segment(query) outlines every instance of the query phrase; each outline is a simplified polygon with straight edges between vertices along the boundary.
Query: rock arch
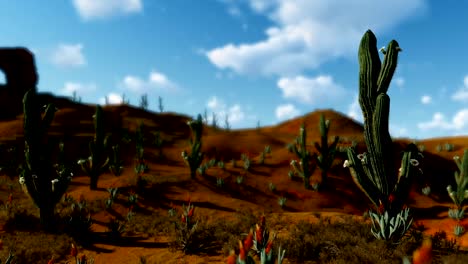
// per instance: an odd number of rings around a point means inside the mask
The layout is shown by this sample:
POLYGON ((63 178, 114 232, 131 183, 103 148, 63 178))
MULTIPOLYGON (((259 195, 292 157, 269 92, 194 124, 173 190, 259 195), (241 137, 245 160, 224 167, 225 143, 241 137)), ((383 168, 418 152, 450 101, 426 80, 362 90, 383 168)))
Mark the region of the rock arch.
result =
POLYGON ((22 113, 22 99, 26 91, 32 88, 36 89, 38 78, 33 54, 27 48, 0 48, 0 71, 2 71, 5 77, 6 84, 2 85, 0 83, 0 119, 11 119, 22 113))

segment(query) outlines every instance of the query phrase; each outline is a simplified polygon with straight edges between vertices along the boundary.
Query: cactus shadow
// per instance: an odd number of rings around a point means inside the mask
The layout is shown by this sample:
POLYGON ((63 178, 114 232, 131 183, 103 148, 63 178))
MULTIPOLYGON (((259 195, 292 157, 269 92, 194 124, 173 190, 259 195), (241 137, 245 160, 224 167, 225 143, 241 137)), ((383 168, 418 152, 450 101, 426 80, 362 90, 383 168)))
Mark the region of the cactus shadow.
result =
POLYGON ((449 208, 445 206, 432 206, 434 207, 424 208, 411 208, 411 210, 415 218, 422 219, 445 219, 448 217, 444 216, 438 216, 442 213, 447 212, 449 208))

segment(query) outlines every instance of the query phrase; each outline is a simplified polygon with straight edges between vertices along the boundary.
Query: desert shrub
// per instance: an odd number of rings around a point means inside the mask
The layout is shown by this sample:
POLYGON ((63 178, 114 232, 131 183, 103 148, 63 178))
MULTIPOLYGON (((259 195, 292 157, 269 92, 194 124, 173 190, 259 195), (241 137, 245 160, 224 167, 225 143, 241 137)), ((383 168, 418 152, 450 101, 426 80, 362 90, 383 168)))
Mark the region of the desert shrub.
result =
POLYGON ((17 231, 13 233, 6 233, 2 234, 2 238, 4 245, 4 250, 0 251, 0 259, 5 259, 8 253, 8 250, 12 250, 15 256, 13 262, 16 264, 45 263, 53 257, 57 262, 64 259, 65 257, 69 255, 69 249, 70 245, 73 241, 73 239, 64 234, 49 234, 41 232, 33 232, 35 233, 21 231, 17 231))

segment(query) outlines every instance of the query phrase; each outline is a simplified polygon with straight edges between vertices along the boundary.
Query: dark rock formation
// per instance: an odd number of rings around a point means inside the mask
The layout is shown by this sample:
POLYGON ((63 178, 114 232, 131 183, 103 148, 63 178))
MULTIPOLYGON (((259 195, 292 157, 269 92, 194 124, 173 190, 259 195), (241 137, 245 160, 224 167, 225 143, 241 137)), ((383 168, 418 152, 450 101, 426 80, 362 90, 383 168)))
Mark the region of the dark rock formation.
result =
POLYGON ((6 85, 0 85, 0 120, 13 119, 18 115, 22 113, 22 99, 26 91, 32 88, 36 89, 38 78, 33 54, 28 50, 24 48, 0 48, 0 70, 4 73, 6 81, 6 85))

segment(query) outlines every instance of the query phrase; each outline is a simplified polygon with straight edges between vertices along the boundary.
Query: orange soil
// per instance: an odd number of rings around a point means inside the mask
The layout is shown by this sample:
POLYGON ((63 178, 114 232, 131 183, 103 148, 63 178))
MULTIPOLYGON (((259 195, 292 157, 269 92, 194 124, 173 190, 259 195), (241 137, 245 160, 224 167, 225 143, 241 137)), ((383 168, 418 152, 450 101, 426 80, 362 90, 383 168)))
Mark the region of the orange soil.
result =
MULTIPOLYGON (((288 180, 289 161, 295 157, 286 150, 285 145, 293 141, 302 122, 307 122, 308 142, 319 141, 318 121, 321 112, 331 121, 330 137, 337 135, 346 138, 348 146, 351 140, 359 141, 359 151, 363 151, 362 125, 352 121, 343 115, 332 110, 318 110, 307 115, 275 126, 248 130, 222 131, 206 128, 203 137, 203 149, 210 158, 215 154, 226 161, 226 172, 216 168, 208 169, 208 177, 190 180, 189 171, 179 155, 183 149, 189 150, 188 143, 190 132, 186 123, 189 117, 168 113, 160 114, 147 112, 127 106, 105 106, 104 110, 108 121, 106 127, 108 132, 114 132, 119 120, 122 126, 133 132, 140 121, 145 123, 146 138, 151 139, 150 131, 160 131, 166 143, 163 150, 167 160, 163 162, 156 160, 156 149, 146 148, 150 171, 144 176, 162 183, 151 192, 157 194, 157 198, 146 195, 140 202, 145 209, 166 211, 171 201, 180 208, 189 193, 199 215, 211 217, 229 216, 239 209, 250 209, 254 211, 277 214, 294 222, 300 219, 316 219, 314 214, 318 213, 338 219, 344 214, 360 216, 370 207, 369 202, 352 181, 348 170, 342 166, 345 157, 338 156, 330 173, 330 183, 334 190, 320 192, 306 191, 302 182, 288 180), (250 153, 254 161, 252 172, 248 174, 242 187, 236 186, 235 179, 241 173, 240 153, 250 153), (270 145, 273 153, 265 158, 265 165, 257 165, 259 154, 266 145, 270 145), (280 195, 288 197, 286 208, 281 209, 277 202, 280 195), (227 186, 222 189, 216 188, 216 177, 224 178, 227 186), (278 192, 273 194, 268 188, 269 181, 276 185, 278 192), (233 168, 229 161, 233 158, 238 159, 238 168, 233 168)), ((452 238, 454 221, 447 218, 447 209, 453 205, 444 191, 447 183, 453 181, 454 163, 452 159, 453 155, 462 155, 463 149, 468 147, 468 137, 423 140, 418 143, 425 144, 424 179, 417 179, 409 203, 416 213, 416 221, 422 223, 428 228, 428 235, 442 229, 452 238), (436 153, 436 144, 453 143, 456 151, 436 153), (422 196, 420 188, 426 182, 434 188, 430 197, 422 196)), ((138 256, 147 256, 148 263, 222 263, 227 256, 187 256, 178 252, 171 252, 164 246, 167 238, 149 237, 139 234, 142 239, 134 246, 123 247, 116 245, 94 244, 101 251, 84 251, 90 256, 95 258, 96 263, 138 263, 138 256)), ((62 102, 50 132, 51 137, 65 137, 65 145, 73 159, 87 156, 87 143, 93 134, 92 118, 94 107, 85 105, 68 105, 62 102)), ((101 176, 98 185, 100 190, 90 191, 88 185, 89 179, 82 175, 75 176, 68 193, 77 199, 81 194, 88 200, 108 198, 107 188, 111 186, 124 187, 134 183, 133 164, 131 158, 134 154, 133 145, 122 150, 128 154, 124 175, 117 177, 107 174, 101 176)), ((0 142, 22 142, 22 116, 18 116, 17 120, 0 123, 0 142)), ((100 212, 92 216, 97 223, 92 226, 97 233, 105 231, 103 224, 109 221, 111 214, 100 212)), ((410 139, 395 139, 396 154, 408 143, 410 139)), ((460 245, 468 248, 468 234, 457 240, 460 245)), ((319 180, 320 170, 316 170, 311 182, 319 180)), ((116 206, 116 210, 124 215, 126 208, 116 206)), ((5 196, 8 192, 1 190, 0 195, 5 196)), ((463 223, 468 230, 468 223, 466 219, 463 223)))

